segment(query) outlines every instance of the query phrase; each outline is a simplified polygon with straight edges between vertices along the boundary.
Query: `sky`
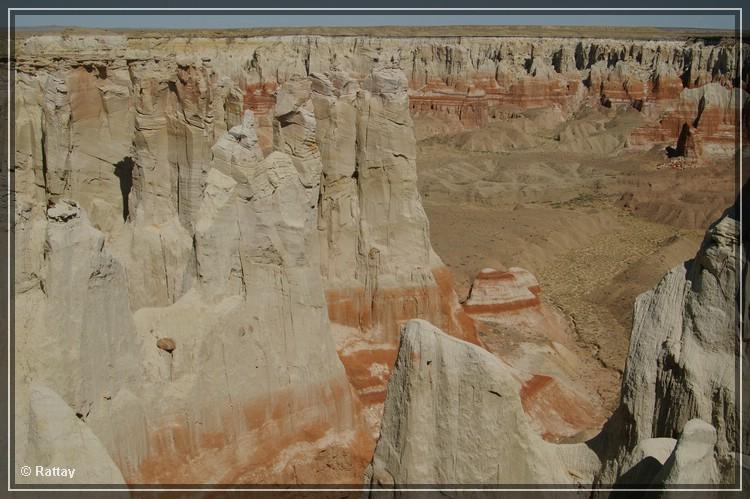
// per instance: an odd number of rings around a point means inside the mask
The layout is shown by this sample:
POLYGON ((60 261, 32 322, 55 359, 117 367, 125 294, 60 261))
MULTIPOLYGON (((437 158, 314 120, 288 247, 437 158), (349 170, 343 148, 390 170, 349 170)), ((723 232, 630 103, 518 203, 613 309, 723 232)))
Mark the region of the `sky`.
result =
POLYGON ((127 14, 102 15, 98 13, 70 15, 30 14, 15 14, 15 25, 19 27, 48 26, 74 26, 96 28, 138 28, 142 29, 165 28, 173 29, 178 28, 212 29, 221 28, 286 27, 321 26, 383 26, 387 25, 412 26, 468 25, 565 25, 691 28, 734 29, 736 20, 732 14, 671 14, 667 15, 609 14, 589 14, 585 12, 576 12, 572 14, 504 15, 458 15, 454 13, 414 15, 396 14, 364 14, 360 15, 298 14, 271 15, 239 14, 213 14, 205 12, 196 12, 192 14, 151 14, 147 15, 127 14))

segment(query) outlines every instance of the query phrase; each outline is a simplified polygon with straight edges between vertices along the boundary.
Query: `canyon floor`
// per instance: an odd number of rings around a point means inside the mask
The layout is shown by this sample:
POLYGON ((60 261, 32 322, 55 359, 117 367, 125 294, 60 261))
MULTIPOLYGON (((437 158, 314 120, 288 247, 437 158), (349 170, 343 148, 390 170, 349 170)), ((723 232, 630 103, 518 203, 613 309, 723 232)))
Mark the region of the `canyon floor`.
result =
MULTIPOLYGON (((563 312, 580 352, 596 360, 581 369, 575 381, 598 395, 604 412, 611 412, 617 403, 632 323, 634 297, 655 286, 666 271, 694 257, 707 227, 732 201, 734 170, 733 159, 670 159, 662 148, 635 152, 622 148, 621 130, 631 127, 636 116, 630 111, 597 111, 554 125, 536 111, 493 123, 488 127, 474 130, 450 129, 427 118, 415 118, 419 139, 417 160, 420 191, 429 220, 432 243, 454 275, 460 297, 465 300, 475 276, 483 268, 523 267, 538 277, 543 301, 563 312), (561 141, 567 131, 574 130, 574 140, 561 141)), ((501 355, 513 347, 513 334, 486 327, 479 334, 488 348, 501 355)))

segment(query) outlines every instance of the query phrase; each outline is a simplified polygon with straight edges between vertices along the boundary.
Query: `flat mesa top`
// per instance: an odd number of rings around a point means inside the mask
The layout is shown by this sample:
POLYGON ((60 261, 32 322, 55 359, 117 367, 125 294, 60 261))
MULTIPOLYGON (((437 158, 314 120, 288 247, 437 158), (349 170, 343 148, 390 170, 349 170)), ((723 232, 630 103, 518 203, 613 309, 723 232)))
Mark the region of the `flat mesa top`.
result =
POLYGON ((607 26, 533 26, 511 25, 456 25, 454 26, 363 26, 341 27, 277 27, 261 28, 201 29, 105 29, 51 26, 28 28, 17 28, 14 35, 18 38, 47 34, 78 36, 91 35, 123 35, 129 38, 153 38, 176 37, 203 38, 243 38, 273 36, 365 36, 383 38, 447 37, 492 37, 573 38, 630 39, 655 40, 682 40, 701 39, 705 40, 736 39, 738 34, 732 30, 680 28, 607 26))

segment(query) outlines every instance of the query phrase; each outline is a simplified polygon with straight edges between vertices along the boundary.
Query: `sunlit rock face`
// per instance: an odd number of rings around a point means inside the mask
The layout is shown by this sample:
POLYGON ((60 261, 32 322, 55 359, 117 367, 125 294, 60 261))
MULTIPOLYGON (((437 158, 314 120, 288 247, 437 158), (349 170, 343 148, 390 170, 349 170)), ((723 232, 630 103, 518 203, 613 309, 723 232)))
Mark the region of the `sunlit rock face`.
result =
MULTIPOLYGON (((457 129, 478 127, 522 109, 554 106, 561 118, 584 106, 632 105, 644 113, 647 123, 630 137, 629 147, 671 146, 681 155, 723 153, 736 125, 733 104, 746 96, 738 70, 738 46, 697 42, 495 38, 402 38, 299 36, 205 38, 77 35, 18 38, 15 102, 15 233, 17 462, 34 455, 55 436, 44 430, 40 414, 50 408, 85 443, 81 459, 96 460, 90 480, 135 483, 257 482, 282 483, 361 483, 378 435, 389 377, 402 340, 401 327, 414 317, 427 320, 446 333, 464 358, 484 354, 472 320, 456 298, 450 274, 430 245, 428 224, 416 186, 416 142, 412 114, 424 114, 457 129)), ((519 399, 504 409, 513 418, 494 430, 511 432, 529 414, 539 414, 539 379, 507 374, 495 366, 478 371, 502 376, 502 393, 519 399)), ((700 417, 714 425, 721 453, 731 449, 736 437, 707 413, 709 405, 698 405, 683 415, 670 414, 669 427, 659 432, 638 429, 638 438, 677 437, 688 419, 700 417)), ((711 370, 707 386, 665 377, 662 389, 691 400, 691 389, 724 397, 725 380, 711 370)), ((569 479, 555 451, 539 450, 540 463, 551 463, 548 478, 587 482, 594 475, 588 453, 575 458, 587 463, 579 478, 569 479)), ((521 434, 519 445, 549 450, 534 428, 521 434)), ((477 286, 475 306, 517 302, 514 297, 483 296, 477 286)), ((677 456, 665 481, 690 468, 677 456)), ((522 477, 538 471, 538 465, 518 460, 522 477)), ((517 289, 535 307, 533 284, 517 289)), ((55 455, 69 455, 62 441, 55 455)), ((437 476, 463 481, 456 473, 437 476)))
MULTIPOLYGON (((46 142, 47 120, 31 121, 18 131, 22 138, 42 137, 42 175, 69 178, 59 189, 19 193, 19 228, 29 239, 19 238, 18 311, 20 317, 18 362, 19 398, 23 401, 28 380, 45 385, 59 395, 96 434, 127 481, 143 483, 213 481, 287 480, 295 465, 306 466, 307 448, 341 448, 352 453, 365 433, 358 402, 336 353, 327 313, 317 238, 317 194, 309 196, 306 179, 320 174, 321 163, 298 170, 298 156, 277 150, 264 157, 250 110, 237 122, 213 127, 213 109, 225 98, 209 69, 177 64, 171 76, 151 74, 132 83, 130 132, 111 139, 124 142, 114 156, 93 157, 79 151, 99 140, 101 129, 75 136, 59 148, 46 142), (51 360, 49 343, 61 333, 73 348, 51 360), (115 189, 97 191, 90 186, 111 181, 115 189), (63 164, 47 162, 65 156, 63 164), (36 203, 30 195, 43 195, 36 203)), ((366 454, 352 457, 351 475, 321 476, 320 480, 351 480, 365 465, 366 454)), ((19 113, 33 112, 36 108, 19 106, 19 113)), ((26 424, 26 415, 20 410, 18 425, 26 424)))
POLYGON ((389 385, 380 437, 368 475, 371 485, 375 488, 434 483, 466 484, 519 483, 551 483, 572 485, 590 481, 599 464, 596 454, 584 444, 558 445, 546 442, 532 429, 524 412, 519 394, 520 385, 511 367, 480 347, 451 337, 425 321, 415 320, 405 324, 397 361, 389 385))
POLYGON ((359 483, 373 447, 401 322, 423 316, 456 335, 477 342, 472 323, 459 306, 448 272, 430 246, 427 220, 416 187, 415 144, 404 73, 397 68, 382 68, 355 75, 339 71, 288 75, 256 117, 241 76, 203 57, 127 58, 116 39, 78 41, 66 59, 48 60, 43 71, 20 70, 16 105, 17 203, 18 424, 20 457, 35 452, 43 435, 29 424, 29 382, 61 398, 101 443, 91 455, 106 453, 128 483, 287 482, 359 483), (52 355, 58 332, 74 347, 65 355, 52 355), (103 60, 89 61, 88 44, 103 60), (323 449, 330 466, 314 458, 323 449))

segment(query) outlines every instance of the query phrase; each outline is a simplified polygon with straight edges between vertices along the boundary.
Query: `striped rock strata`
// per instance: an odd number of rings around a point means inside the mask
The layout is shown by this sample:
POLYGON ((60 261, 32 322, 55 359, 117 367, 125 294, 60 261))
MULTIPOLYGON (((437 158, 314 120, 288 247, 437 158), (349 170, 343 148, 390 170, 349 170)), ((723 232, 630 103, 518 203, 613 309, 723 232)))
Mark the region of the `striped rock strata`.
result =
MULTIPOLYGON (((584 105, 631 106, 642 112, 648 126, 659 128, 659 133, 637 132, 634 144, 677 148, 684 124, 697 129, 709 151, 724 150, 723 132, 714 140, 714 125, 698 120, 699 108, 675 115, 659 126, 678 100, 696 101, 694 92, 711 83, 722 101, 733 98, 747 99, 748 74, 740 75, 740 46, 729 31, 722 36, 650 40, 619 38, 532 36, 399 37, 361 36, 250 36, 242 34, 224 36, 162 37, 152 34, 84 34, 30 36, 19 40, 16 50, 30 67, 52 67, 73 62, 104 74, 113 61, 130 61, 128 65, 139 65, 142 61, 171 59, 176 54, 197 67, 206 65, 237 82, 240 88, 231 97, 230 110, 241 106, 256 111, 261 146, 266 153, 271 150, 274 103, 277 89, 287 80, 337 68, 361 79, 374 67, 391 65, 402 69, 407 76, 411 113, 434 119, 436 128, 443 131, 477 127, 524 109, 558 107, 568 116, 584 105), (732 97, 734 88, 740 89, 740 97, 732 97), (676 131, 671 121, 679 121, 676 131)), ((720 115, 718 121, 734 128, 739 118, 734 110, 706 98, 707 111, 720 115)), ((743 50, 746 60, 750 50, 743 50)))
POLYGON ((581 380, 587 375, 580 370, 589 354, 580 350, 572 337, 572 329, 561 312, 540 299, 541 288, 535 276, 525 269, 512 267, 507 270, 483 269, 474 279, 468 298, 462 306, 475 321, 485 347, 514 369, 513 375, 521 383, 519 391, 522 406, 533 428, 546 440, 555 442, 585 439, 598 431, 608 415, 598 395, 585 388, 581 380))
MULTIPOLYGON (((31 382, 58 395, 96 437, 128 483, 250 482, 357 483, 372 453, 384 388, 397 345, 399 322, 422 316, 463 338, 477 342, 472 324, 459 305, 446 270, 430 246, 426 219, 416 188, 414 141, 403 73, 394 69, 376 70, 360 80, 337 71, 290 79, 279 88, 273 105, 271 152, 264 151, 257 119, 242 106, 242 93, 231 79, 204 63, 119 59, 106 62, 19 72, 16 90, 16 299, 17 461, 22 462, 41 445, 29 419, 31 382), (351 354, 352 343, 387 353, 363 358, 351 354), (362 382, 358 368, 378 375, 362 382), (330 467, 315 458, 323 450, 330 467), (73 345, 61 355, 59 344, 73 345)), ((108 481, 104 473, 93 481, 108 481)))

